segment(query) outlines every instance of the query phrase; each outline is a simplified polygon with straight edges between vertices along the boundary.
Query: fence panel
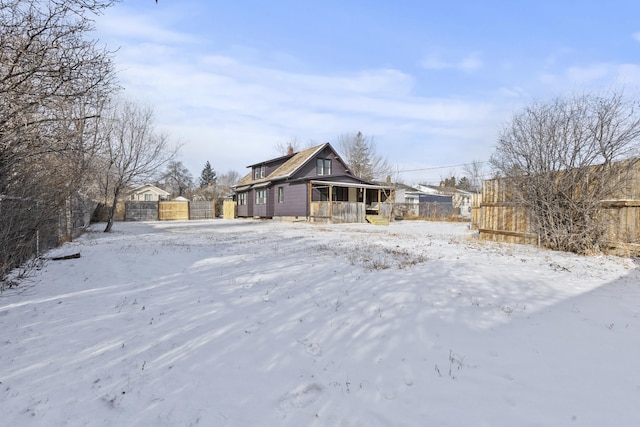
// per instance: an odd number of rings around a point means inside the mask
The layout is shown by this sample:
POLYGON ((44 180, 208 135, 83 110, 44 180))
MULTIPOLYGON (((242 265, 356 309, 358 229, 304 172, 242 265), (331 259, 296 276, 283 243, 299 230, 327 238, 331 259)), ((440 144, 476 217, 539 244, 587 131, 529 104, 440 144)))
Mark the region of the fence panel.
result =
POLYGON ((58 244, 59 218, 62 212, 58 209, 52 209, 44 210, 39 202, 31 200, 0 195, 0 281, 4 278, 9 271, 28 262, 31 258, 33 260, 44 252, 58 244))
POLYGON ((226 219, 233 219, 237 217, 237 202, 232 200, 225 200, 223 203, 223 218, 226 219))
POLYGON ((471 229, 478 230, 480 225, 481 219, 481 210, 482 194, 473 194, 472 197, 471 225, 471 229))
POLYGON ((531 219, 528 211, 525 207, 511 203, 503 202, 496 203, 482 203, 479 227, 480 237, 483 239, 509 243, 528 244, 537 244, 538 239, 537 234, 532 229, 531 219))
POLYGON ((158 220, 158 202, 152 201, 127 201, 125 204, 125 211, 124 213, 125 221, 154 221, 158 220))
POLYGON ((189 220, 189 201, 160 201, 158 204, 158 220, 189 220))
POLYGON ((452 216, 453 210, 452 202, 420 202, 419 205, 419 216, 423 217, 427 219, 443 219, 448 218, 452 216))
POLYGON ((366 211, 364 203, 352 202, 330 202, 311 202, 310 211, 310 221, 315 222, 353 223, 360 223, 365 221, 365 213, 366 211))
POLYGON ((189 202, 189 219, 196 220, 211 219, 215 218, 215 201, 208 201, 202 200, 200 201, 193 201, 189 202))
MULTIPOLYGON (((365 221, 365 207, 364 203, 350 202, 331 202, 332 212, 332 222, 337 223, 361 223, 365 221)), ((328 204, 330 202, 323 202, 328 204)))

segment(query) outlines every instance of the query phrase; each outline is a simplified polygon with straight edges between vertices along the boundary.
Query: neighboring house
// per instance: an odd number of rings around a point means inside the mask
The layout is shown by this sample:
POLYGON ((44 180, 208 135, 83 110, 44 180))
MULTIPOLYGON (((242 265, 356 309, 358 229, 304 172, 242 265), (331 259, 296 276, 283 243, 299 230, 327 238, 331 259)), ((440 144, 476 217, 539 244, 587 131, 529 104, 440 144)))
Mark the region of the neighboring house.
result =
POLYGON ((128 194, 127 200, 134 201, 154 201, 167 200, 170 195, 170 193, 155 186, 150 184, 144 184, 130 191, 128 194))
POLYGON ((451 214, 453 204, 451 195, 438 194, 434 192, 425 192, 413 187, 402 184, 395 184, 395 202, 399 208, 400 214, 405 214, 411 216, 420 216, 424 217, 437 216, 447 216, 451 214))
POLYGON ((284 156, 249 165, 251 171, 234 186, 238 217, 282 218, 290 219, 305 218, 311 221, 364 222, 366 214, 390 214, 392 208, 382 205, 392 193, 389 186, 373 184, 354 176, 349 170, 347 165, 328 142, 296 153, 291 150, 284 156))
POLYGON ((472 197, 473 193, 450 187, 446 187, 443 185, 437 186, 418 184, 415 188, 426 194, 450 196, 454 214, 464 218, 471 218, 472 204, 472 197))

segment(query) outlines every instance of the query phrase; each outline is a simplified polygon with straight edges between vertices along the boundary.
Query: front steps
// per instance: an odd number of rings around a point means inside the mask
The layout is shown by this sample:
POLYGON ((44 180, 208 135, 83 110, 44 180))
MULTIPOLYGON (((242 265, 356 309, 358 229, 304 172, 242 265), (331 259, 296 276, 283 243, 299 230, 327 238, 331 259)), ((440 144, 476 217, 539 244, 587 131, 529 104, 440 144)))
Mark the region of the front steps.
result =
POLYGON ((382 216, 376 215, 366 215, 365 217, 368 222, 374 225, 389 225, 389 221, 388 218, 382 216))

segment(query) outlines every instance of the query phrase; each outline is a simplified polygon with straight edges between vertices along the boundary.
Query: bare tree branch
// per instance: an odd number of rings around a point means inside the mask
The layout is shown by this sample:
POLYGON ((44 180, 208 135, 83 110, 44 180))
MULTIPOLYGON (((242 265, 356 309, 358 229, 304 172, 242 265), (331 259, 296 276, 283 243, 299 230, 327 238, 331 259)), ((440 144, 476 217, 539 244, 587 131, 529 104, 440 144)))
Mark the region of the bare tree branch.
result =
POLYGON ((619 90, 603 95, 588 94, 564 98, 557 98, 545 103, 534 103, 515 115, 502 131, 491 164, 500 175, 508 179, 509 190, 515 200, 528 208, 532 214, 542 243, 551 249, 585 252, 599 246, 607 225, 601 206, 603 200, 611 198, 624 198, 629 189, 625 177, 636 164, 630 158, 637 154, 640 138, 640 114, 637 101, 625 98, 619 90))
POLYGON ((113 225, 118 200, 124 190, 131 184, 152 179, 157 172, 174 158, 178 149, 169 147, 168 135, 155 133, 153 121, 153 110, 149 107, 140 107, 129 101, 122 101, 113 105, 109 113, 103 121, 106 145, 104 154, 106 181, 105 193, 109 196, 111 204, 105 232, 109 232, 113 225))

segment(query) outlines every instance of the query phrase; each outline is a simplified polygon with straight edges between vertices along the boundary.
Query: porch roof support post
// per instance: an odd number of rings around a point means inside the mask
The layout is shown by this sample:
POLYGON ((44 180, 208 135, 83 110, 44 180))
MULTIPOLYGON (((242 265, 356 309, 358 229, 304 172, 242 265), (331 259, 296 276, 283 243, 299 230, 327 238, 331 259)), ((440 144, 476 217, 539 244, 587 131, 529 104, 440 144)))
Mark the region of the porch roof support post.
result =
POLYGON ((333 186, 331 185, 330 184, 328 189, 329 205, 329 218, 332 223, 332 200, 333 186))
POLYGON ((308 182, 309 186, 308 201, 307 207, 308 211, 307 210, 308 216, 307 215, 308 221, 311 221, 312 205, 312 181, 310 181, 308 182))

